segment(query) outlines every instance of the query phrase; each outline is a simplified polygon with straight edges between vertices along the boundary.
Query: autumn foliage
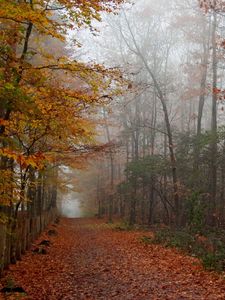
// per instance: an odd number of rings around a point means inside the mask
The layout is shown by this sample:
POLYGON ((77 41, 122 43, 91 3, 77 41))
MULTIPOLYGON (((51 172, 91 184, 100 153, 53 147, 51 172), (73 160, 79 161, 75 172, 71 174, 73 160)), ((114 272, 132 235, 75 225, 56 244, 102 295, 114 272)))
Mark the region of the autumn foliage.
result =
MULTIPOLYGON (((49 210, 56 205, 59 166, 64 163, 68 164, 69 160, 65 158, 70 157, 71 165, 82 154, 90 152, 95 145, 94 138, 94 131, 95 125, 92 116, 98 107, 106 103, 108 98, 118 91, 115 84, 119 76, 116 70, 108 70, 101 65, 84 63, 72 58, 65 46, 68 39, 68 33, 85 27, 94 31, 92 24, 93 20, 101 21, 101 11, 114 12, 122 1, 104 1, 100 0, 84 1, 65 0, 53 1, 2 1, 0 3, 0 25, 1 29, 0 46, 0 178, 0 197, 1 220, 5 223, 12 219, 16 220, 19 214, 25 215, 30 218, 39 216, 42 211, 49 210), (112 80, 114 84, 112 89, 112 80)), ((10 221, 11 230, 20 230, 19 223, 10 221)), ((73 45, 73 53, 80 44, 76 39, 73 45)), ((16 241, 15 245, 10 248, 16 248, 16 241)))

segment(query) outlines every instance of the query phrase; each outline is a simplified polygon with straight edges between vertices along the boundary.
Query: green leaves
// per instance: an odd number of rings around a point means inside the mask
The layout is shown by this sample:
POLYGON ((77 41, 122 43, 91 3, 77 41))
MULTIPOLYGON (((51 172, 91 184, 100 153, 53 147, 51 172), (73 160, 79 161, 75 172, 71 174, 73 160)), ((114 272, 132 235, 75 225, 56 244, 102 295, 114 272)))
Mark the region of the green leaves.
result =
POLYGON ((158 155, 155 155, 151 156, 147 156, 144 158, 129 163, 125 171, 131 179, 133 177, 138 177, 144 179, 149 179, 153 176, 159 176, 169 172, 169 161, 165 160, 162 156, 158 155))

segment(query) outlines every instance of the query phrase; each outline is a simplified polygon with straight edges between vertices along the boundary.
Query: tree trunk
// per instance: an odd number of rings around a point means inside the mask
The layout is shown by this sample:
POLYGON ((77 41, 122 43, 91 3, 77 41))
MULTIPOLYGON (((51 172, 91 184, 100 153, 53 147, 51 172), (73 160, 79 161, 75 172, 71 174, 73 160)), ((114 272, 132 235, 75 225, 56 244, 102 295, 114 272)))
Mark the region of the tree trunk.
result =
POLYGON ((136 55, 138 55, 142 61, 153 82, 157 95, 160 100, 163 109, 166 128, 168 137, 169 149, 171 168, 173 187, 173 198, 175 206, 175 222, 177 226, 179 226, 180 220, 180 203, 179 199, 178 182, 177 174, 176 159, 174 149, 173 137, 170 123, 169 116, 166 103, 166 99, 155 76, 152 71, 147 61, 143 55, 137 43, 132 30, 128 21, 126 17, 126 20, 130 34, 131 34, 136 51, 135 50, 136 55))
POLYGON ((211 136, 212 134, 211 143, 211 159, 210 174, 209 191, 211 195, 211 204, 210 202, 211 213, 215 212, 216 204, 217 182, 217 91, 217 67, 218 63, 217 58, 217 48, 216 37, 217 21, 217 17, 216 12, 213 12, 212 36, 212 47, 213 51, 212 56, 212 66, 213 78, 212 85, 213 89, 212 93, 212 107, 211 130, 211 136))

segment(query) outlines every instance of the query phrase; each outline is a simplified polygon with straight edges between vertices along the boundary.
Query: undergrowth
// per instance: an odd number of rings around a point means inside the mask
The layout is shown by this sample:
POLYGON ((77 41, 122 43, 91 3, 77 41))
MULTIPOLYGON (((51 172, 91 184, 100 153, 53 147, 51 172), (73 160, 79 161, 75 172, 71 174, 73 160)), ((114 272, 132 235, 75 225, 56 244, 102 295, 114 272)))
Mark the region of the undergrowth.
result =
POLYGON ((113 229, 117 230, 118 231, 145 231, 150 229, 147 226, 138 224, 131 225, 127 222, 121 222, 114 224, 113 229))
POLYGON ((142 236, 141 241, 145 243, 161 244, 167 247, 174 247, 180 249, 189 255, 199 258, 202 262, 204 268, 208 270, 212 270, 220 272, 225 270, 225 232, 223 231, 215 232, 217 231, 210 230, 201 235, 192 233, 184 230, 172 230, 168 228, 160 229, 155 231, 153 239, 145 236, 142 236))
MULTIPOLYGON (((161 244, 166 247, 173 247, 181 250, 185 253, 191 256, 196 257, 200 259, 202 263, 204 268, 208 270, 220 272, 225 271, 225 230, 216 230, 212 228, 209 228, 200 234, 187 229, 178 230, 174 230, 167 227, 158 229, 154 228, 154 234, 152 237, 148 235, 144 235, 140 238, 139 238, 142 243, 149 244, 161 244)), ((136 224, 131 227, 128 222, 118 222, 111 225, 111 229, 119 231, 134 231, 138 230, 145 231, 149 231, 149 228, 145 226, 136 224)))

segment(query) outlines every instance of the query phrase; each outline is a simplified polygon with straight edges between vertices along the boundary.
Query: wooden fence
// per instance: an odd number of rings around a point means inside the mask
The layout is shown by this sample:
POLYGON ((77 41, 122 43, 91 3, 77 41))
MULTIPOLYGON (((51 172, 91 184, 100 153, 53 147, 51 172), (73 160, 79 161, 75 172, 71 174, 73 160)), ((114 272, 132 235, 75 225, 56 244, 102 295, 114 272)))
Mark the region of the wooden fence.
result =
POLYGON ((16 261, 21 259, 21 255, 25 253, 31 246, 32 242, 36 239, 46 227, 48 225, 56 219, 57 215, 57 208, 54 207, 47 211, 42 212, 41 215, 32 218, 27 216, 26 213, 20 213, 19 212, 16 225, 14 221, 8 222, 8 224, 0 224, 0 273, 11 263, 15 263, 16 261))

